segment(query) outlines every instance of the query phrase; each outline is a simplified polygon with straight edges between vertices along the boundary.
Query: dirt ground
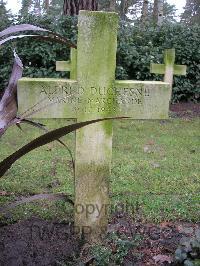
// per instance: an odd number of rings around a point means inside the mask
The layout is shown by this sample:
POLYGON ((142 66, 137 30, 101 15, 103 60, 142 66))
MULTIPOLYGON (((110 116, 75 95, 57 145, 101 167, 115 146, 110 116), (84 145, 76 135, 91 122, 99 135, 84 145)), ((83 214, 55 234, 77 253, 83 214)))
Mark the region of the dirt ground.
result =
MULTIPOLYGON (((10 225, 0 225, 0 266, 41 266, 76 265, 75 260, 80 254, 81 247, 79 242, 73 232, 73 225, 69 223, 62 223, 55 221, 47 221, 33 217, 33 218, 10 225)), ((169 262, 173 260, 173 255, 181 239, 185 236, 193 236, 197 228, 200 228, 200 224, 187 223, 183 222, 170 223, 164 222, 158 225, 152 224, 147 224, 140 222, 134 222, 127 216, 123 214, 116 214, 110 222, 108 232, 114 232, 118 235, 126 235, 128 239, 133 239, 137 235, 141 236, 140 244, 129 250, 129 254, 125 257, 123 265, 129 266, 134 265, 138 266, 149 265, 173 265, 169 262)), ((171 116, 184 118, 188 119, 200 116, 200 104, 185 103, 187 104, 179 104, 171 105, 171 116)), ((81 264, 84 265, 91 265, 89 264, 81 264)))
POLYGON ((109 227, 113 230, 119 235, 126 234, 130 239, 135 237, 136 235, 140 236, 141 240, 134 248, 129 250, 129 252, 124 261, 123 266, 142 266, 147 265, 151 266, 166 265, 173 265, 175 251, 181 240, 187 237, 191 237, 195 234, 196 230, 200 228, 200 223, 196 224, 183 222, 178 222, 174 223, 170 222, 164 222, 160 224, 154 224, 138 222, 133 223, 129 217, 119 214, 114 217, 109 227))
POLYGON ((176 104, 172 104, 170 107, 170 111, 172 112, 172 116, 174 115, 176 117, 185 118, 200 117, 200 103, 197 104, 193 103, 178 103, 176 104))
MULTIPOLYGON (((73 232, 73 224, 61 223, 54 221, 47 221, 37 218, 33 218, 25 221, 21 221, 12 225, 0 227, 0 265, 3 266, 42 266, 77 265, 76 260, 80 253, 81 247, 73 232)), ((141 237, 140 243, 133 248, 131 248, 122 265, 129 266, 134 265, 138 266, 149 265, 173 265, 168 262, 173 261, 173 255, 181 238, 185 236, 193 236, 197 228, 200 228, 200 224, 185 223, 181 222, 174 223, 148 224, 137 222, 133 223, 131 219, 124 214, 116 214, 110 222, 108 232, 113 232, 120 237, 125 235, 129 239, 135 239, 136 234, 141 237)), ((95 265, 89 263, 81 264, 82 265, 95 265)))
POLYGON ((80 249, 79 244, 75 237, 73 233, 69 233, 72 231, 72 225, 63 223, 58 223, 54 221, 50 222, 36 218, 32 218, 25 221, 21 221, 12 225, 0 227, 0 266, 21 266, 25 265, 29 266, 36 265, 40 266, 45 265, 63 265, 64 262, 69 261, 73 261, 73 257, 77 255, 80 249))

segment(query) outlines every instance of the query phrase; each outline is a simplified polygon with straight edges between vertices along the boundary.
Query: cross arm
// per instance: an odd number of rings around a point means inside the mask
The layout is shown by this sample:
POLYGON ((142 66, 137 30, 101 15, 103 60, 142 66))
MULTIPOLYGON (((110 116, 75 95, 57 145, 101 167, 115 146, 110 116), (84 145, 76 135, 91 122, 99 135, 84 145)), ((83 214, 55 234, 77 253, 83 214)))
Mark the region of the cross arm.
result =
POLYGON ((18 111, 21 116, 25 111, 28 118, 76 118, 76 111, 77 101, 79 101, 79 97, 77 96, 78 88, 77 81, 73 80, 60 79, 50 78, 23 78, 18 81, 18 111))
POLYGON ((71 65, 70 61, 56 61, 56 71, 70 71, 71 69, 71 65))
POLYGON ((66 71, 70 72, 70 78, 76 80, 77 78, 77 50, 75 48, 71 48, 70 53, 70 60, 68 61, 57 61, 56 64, 56 71, 66 71))
POLYGON ((174 68, 174 74, 177 75, 186 75, 187 66, 185 65, 175 65, 174 68))
POLYGON ((163 64, 157 64, 151 63, 150 68, 150 73, 157 74, 164 74, 165 72, 165 65, 163 64))
POLYGON ((127 116, 132 118, 130 119, 168 119, 169 104, 170 96, 171 96, 170 89, 170 84, 162 82, 156 81, 134 81, 125 80, 121 81, 115 81, 115 88, 116 100, 118 105, 117 110, 117 116, 127 116))
MULTIPOLYGON (((166 66, 163 64, 157 64, 151 63, 150 68, 150 73, 159 74, 165 74, 166 66)), ((185 65, 174 65, 174 70, 173 74, 176 75, 186 75, 187 66, 185 65)))
POLYGON ((73 80, 57 79, 52 79, 24 78, 19 80, 18 85, 18 99, 19 113, 21 114, 32 107, 36 110, 39 108, 40 112, 35 112, 29 117, 36 118, 77 118, 81 111, 93 114, 101 115, 101 112, 115 116, 128 116, 133 119, 164 119, 168 118, 168 114, 170 94, 170 86, 168 83, 152 81, 116 81, 113 88, 108 88, 106 91, 105 88, 93 87, 84 88, 79 85, 77 81, 73 80), (85 93, 87 88, 87 93, 85 93))

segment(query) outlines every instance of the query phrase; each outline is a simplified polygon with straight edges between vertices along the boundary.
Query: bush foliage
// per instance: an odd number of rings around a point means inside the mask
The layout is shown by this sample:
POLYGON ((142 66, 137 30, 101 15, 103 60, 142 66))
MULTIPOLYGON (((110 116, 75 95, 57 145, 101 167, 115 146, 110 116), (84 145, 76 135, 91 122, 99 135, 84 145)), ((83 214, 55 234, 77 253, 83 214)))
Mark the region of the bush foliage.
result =
MULTIPOLYGON (((116 78, 121 79, 159 80, 162 80, 163 76, 150 74, 150 62, 159 63, 163 63, 163 51, 167 48, 176 48, 176 64, 185 64, 188 66, 187 71, 187 76, 177 76, 174 78, 173 97, 173 102, 182 101, 198 101, 200 93, 200 66, 199 62, 200 54, 199 44, 200 28, 196 26, 191 26, 187 27, 179 23, 174 23, 164 24, 161 28, 156 28, 150 25, 143 27, 139 25, 134 25, 121 23, 118 36, 117 65, 116 78)), ((55 71, 55 64, 56 60, 67 60, 69 57, 69 49, 57 44, 52 44, 40 42, 36 40, 22 39, 11 43, 0 49, 0 91, 2 91, 6 85, 11 69, 13 52, 12 51, 15 47, 24 64, 24 76, 33 77, 67 77, 68 73, 55 71)), ((77 34, 77 18, 73 18, 65 16, 61 16, 57 18, 50 16, 39 17, 34 15, 30 15, 25 18, 19 17, 15 21, 16 24, 29 23, 53 30, 67 37, 75 42, 77 34)))

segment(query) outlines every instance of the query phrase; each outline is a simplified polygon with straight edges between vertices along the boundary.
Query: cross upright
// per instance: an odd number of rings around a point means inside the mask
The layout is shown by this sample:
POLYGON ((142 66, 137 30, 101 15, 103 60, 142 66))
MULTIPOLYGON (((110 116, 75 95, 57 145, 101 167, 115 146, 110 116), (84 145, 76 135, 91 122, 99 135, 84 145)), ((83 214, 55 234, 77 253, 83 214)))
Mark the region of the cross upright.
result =
MULTIPOLYGON (((29 78, 24 78, 19 81, 18 86, 18 98, 19 112, 23 112, 40 101, 45 98, 47 103, 56 102, 40 112, 34 114, 34 118, 75 118, 78 122, 100 118, 123 116, 127 116, 133 119, 163 119, 168 118, 169 103, 170 97, 170 86, 168 83, 152 81, 132 81, 128 80, 120 81, 115 80, 117 40, 118 16, 116 13, 80 11, 78 22, 78 33, 77 52, 72 49, 71 56, 71 64, 66 64, 65 62, 57 63, 57 70, 70 70, 70 75, 71 79, 29 78)), ((112 149, 112 140, 113 130, 111 121, 105 121, 82 128, 76 132, 75 189, 75 225, 84 233, 84 228, 89 228, 90 234, 85 235, 90 241, 94 241, 99 238, 102 232, 105 232, 108 221, 108 215, 107 211, 109 202, 109 177, 111 169, 112 149)))
POLYGON ((184 65, 175 65, 175 49, 166 49, 164 52, 164 64, 157 64, 151 63, 150 68, 150 72, 156 74, 164 74, 164 82, 166 82, 170 84, 172 91, 173 81, 173 75, 186 75, 186 73, 187 67, 184 65))

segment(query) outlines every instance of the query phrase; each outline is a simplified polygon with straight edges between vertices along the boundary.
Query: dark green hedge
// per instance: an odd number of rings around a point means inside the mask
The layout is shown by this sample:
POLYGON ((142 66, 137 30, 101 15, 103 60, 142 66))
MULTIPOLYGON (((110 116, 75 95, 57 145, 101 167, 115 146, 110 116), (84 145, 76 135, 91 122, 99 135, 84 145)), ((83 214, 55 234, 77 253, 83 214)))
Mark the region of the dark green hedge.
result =
POLYGON ((165 24, 160 28, 148 27, 144 29, 139 26, 130 26, 121 25, 121 29, 119 33, 117 60, 117 77, 124 79, 124 78, 145 80, 159 80, 163 78, 163 76, 150 74, 150 62, 159 63, 163 63, 163 50, 169 48, 176 48, 176 64, 187 64, 187 76, 175 76, 173 90, 173 101, 198 101, 200 96, 200 28, 197 26, 187 27, 178 23, 176 24, 165 24))
MULTIPOLYGON (((200 49, 199 45, 200 35, 200 29, 196 26, 186 27, 178 23, 176 24, 165 24, 160 28, 156 28, 149 26, 145 28, 138 26, 121 24, 118 37, 117 66, 116 77, 120 79, 160 80, 164 77, 150 74, 150 62, 159 63, 163 63, 163 51, 167 48, 176 48, 176 64, 185 64, 188 66, 187 77, 175 77, 174 81, 173 96, 173 101, 198 101, 200 93, 200 49)), ((69 56, 69 50, 61 45, 57 44, 42 43, 31 39, 24 39, 9 44, 0 49, 0 91, 4 88, 8 79, 12 64, 12 51, 15 46, 18 53, 22 59, 25 67, 24 72, 24 76, 35 77, 67 77, 67 73, 55 72, 55 64, 56 60, 66 60, 69 56)), ((25 19, 19 17, 16 24, 25 23, 30 23, 44 27, 60 33, 64 35, 73 41, 76 41, 77 23, 77 18, 61 17, 58 19, 50 16, 42 17, 35 17, 31 15, 25 19)))

